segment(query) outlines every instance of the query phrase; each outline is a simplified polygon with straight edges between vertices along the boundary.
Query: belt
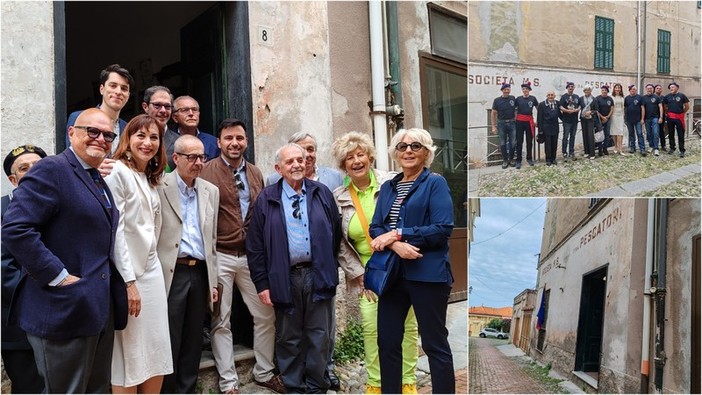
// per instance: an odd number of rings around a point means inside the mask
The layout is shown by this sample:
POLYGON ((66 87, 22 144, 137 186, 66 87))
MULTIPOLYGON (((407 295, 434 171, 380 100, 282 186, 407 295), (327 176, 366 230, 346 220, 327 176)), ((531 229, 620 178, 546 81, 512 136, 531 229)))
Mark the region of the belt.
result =
POLYGON ((192 257, 188 256, 187 257, 179 258, 176 259, 176 264, 180 264, 190 266, 194 266, 200 263, 204 263, 204 261, 202 260, 196 259, 192 257))
POLYGON ((508 123, 515 122, 515 119, 498 119, 498 122, 506 122, 508 123))
POLYGON ((291 270, 298 270, 311 267, 312 263, 310 262, 301 262, 290 266, 291 270))

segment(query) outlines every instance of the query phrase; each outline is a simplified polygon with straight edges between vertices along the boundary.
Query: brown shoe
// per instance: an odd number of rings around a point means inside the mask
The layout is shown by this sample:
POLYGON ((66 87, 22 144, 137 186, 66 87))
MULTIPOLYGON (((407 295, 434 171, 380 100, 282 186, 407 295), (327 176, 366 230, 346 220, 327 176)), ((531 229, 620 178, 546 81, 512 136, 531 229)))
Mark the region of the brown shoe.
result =
POLYGON ((281 394, 286 394, 286 389, 279 376, 280 375, 274 375, 272 378, 265 382, 254 381, 257 385, 268 389, 276 393, 281 394))
POLYGON ((225 392, 223 393, 225 394, 238 394, 240 393, 238 389, 237 388, 233 388, 225 392))

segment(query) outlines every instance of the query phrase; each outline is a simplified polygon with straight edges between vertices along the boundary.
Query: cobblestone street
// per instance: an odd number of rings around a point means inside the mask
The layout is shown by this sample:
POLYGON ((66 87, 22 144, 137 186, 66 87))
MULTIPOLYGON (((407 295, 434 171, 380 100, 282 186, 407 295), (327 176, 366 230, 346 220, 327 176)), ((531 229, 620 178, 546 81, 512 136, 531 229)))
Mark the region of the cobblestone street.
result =
POLYGON ((551 393, 548 389, 528 375, 524 369, 515 358, 507 357, 495 347, 504 344, 508 344, 508 340, 499 340, 486 338, 470 337, 469 342, 469 393, 473 394, 478 393, 551 393))

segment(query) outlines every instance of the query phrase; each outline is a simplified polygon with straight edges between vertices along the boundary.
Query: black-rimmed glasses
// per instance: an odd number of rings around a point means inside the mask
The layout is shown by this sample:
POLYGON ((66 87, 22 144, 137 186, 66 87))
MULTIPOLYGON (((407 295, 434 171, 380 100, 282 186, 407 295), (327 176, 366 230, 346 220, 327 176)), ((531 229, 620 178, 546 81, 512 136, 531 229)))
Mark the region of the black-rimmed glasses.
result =
POLYGON ((177 153, 175 154, 185 157, 188 162, 193 163, 198 159, 200 159, 203 163, 207 161, 208 157, 206 154, 187 154, 175 152, 177 153))
POLYGON ((72 127, 86 130, 89 137, 93 139, 96 139, 102 134, 105 141, 108 142, 112 142, 116 139, 117 135, 115 133, 108 131, 103 131, 98 128, 94 127, 82 126, 74 126, 72 127))
POLYGON ((241 190, 245 190, 245 184, 244 184, 238 171, 237 170, 233 170, 233 174, 235 183, 238 189, 241 190))
POLYGON ((293 217, 297 219, 301 219, 302 217, 300 210, 300 195, 296 195, 292 198, 294 199, 292 203, 293 213, 293 217))
POLYGON ((160 110, 163 108, 168 111, 171 111, 172 109, 172 105, 168 103, 158 103, 152 102, 148 104, 152 105, 156 110, 160 110))
POLYGON ((395 147, 396 151, 402 152, 406 151, 407 147, 411 147, 410 148, 413 152, 417 152, 418 151, 425 146, 418 142, 414 142, 410 144, 408 144, 404 142, 399 142, 395 147))

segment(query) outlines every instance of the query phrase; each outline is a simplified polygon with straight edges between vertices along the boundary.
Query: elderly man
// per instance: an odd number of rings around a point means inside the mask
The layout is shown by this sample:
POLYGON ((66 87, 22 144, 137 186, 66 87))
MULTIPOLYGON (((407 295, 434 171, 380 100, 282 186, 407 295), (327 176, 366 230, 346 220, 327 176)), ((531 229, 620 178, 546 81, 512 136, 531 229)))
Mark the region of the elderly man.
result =
POLYGON ((665 104, 667 113, 668 123, 668 128, 670 147, 669 153, 672 154, 676 151, 675 137, 677 129, 678 145, 680 152, 680 157, 685 157, 685 113, 690 109, 689 100, 685 94, 679 92, 679 85, 675 82, 671 82, 668 86, 670 93, 665 96, 663 104, 665 104))
POLYGON ((165 133, 164 138, 164 142, 166 150, 168 165, 171 170, 175 169, 176 164, 173 158, 174 146, 176 139, 183 135, 191 135, 199 138, 204 146, 205 161, 219 156, 220 151, 217 145, 217 138, 210 134, 202 132, 198 128, 200 117, 200 108, 198 102, 193 98, 189 96, 180 96, 174 100, 174 107, 172 117, 177 126, 176 130, 168 129, 165 133))
POLYGON ((111 194, 96 169, 111 150, 112 143, 116 136, 113 131, 113 121, 100 109, 88 109, 79 115, 74 126, 69 127, 70 148, 58 155, 41 160, 23 178, 3 219, 2 238, 4 246, 11 253, 28 276, 23 276, 13 301, 11 323, 15 320, 27 334, 47 393, 106 393, 109 389, 114 329, 123 329, 127 321, 126 285, 114 266, 113 253, 118 216, 111 194))
MULTIPOLYGON (((32 349, 23 330, 15 325, 7 325, 12 297, 22 276, 21 267, 3 245, 0 249, 2 258, 2 358, 5 369, 11 381, 11 393, 41 393, 44 387, 43 382, 38 372, 32 349)), ((5 173, 13 186, 17 187, 20 179, 41 159, 47 156, 41 148, 31 145, 24 145, 14 148, 6 157, 3 164, 5 173)), ((11 193, 2 197, 1 204, 1 217, 5 212, 13 196, 11 193)))
POLYGON ((262 303, 275 308, 276 320, 276 354, 281 378, 288 392, 325 393, 331 384, 325 373, 328 361, 331 318, 334 307, 332 302, 338 283, 338 268, 337 255, 341 238, 341 228, 340 217, 331 191, 324 185, 305 177, 305 150, 297 144, 289 143, 276 151, 276 170, 282 177, 276 184, 266 187, 255 202, 246 242, 248 262, 252 279, 262 303))
MULTIPOLYGON (((107 114, 113 122, 113 132, 117 134, 117 140, 126 126, 126 122, 119 117, 121 111, 128 101, 131 87, 134 87, 134 80, 129 71, 118 64, 112 64, 103 69, 99 76, 100 83, 99 90, 102 97, 102 102, 97 107, 107 114)), ((74 125, 77 118, 82 111, 75 111, 69 115, 67 122, 66 133, 66 146, 70 145, 68 134, 69 127, 74 125)), ((118 144, 113 144, 112 152, 114 152, 118 144)))
POLYGON ((248 145, 244 122, 231 118, 221 122, 218 129, 218 144, 221 151, 221 155, 207 163, 202 172, 201 177, 216 185, 220 191, 220 199, 217 233, 217 244, 218 280, 222 284, 221 309, 219 316, 214 319, 212 325, 212 350, 220 377, 219 386, 222 393, 238 393, 239 381, 235 366, 231 325, 232 300, 234 287, 237 287, 254 320, 253 346, 256 363, 253 370, 254 381, 259 385, 280 393, 285 391, 278 376, 274 374, 275 315, 273 309, 260 301, 250 275, 246 254, 245 241, 251 213, 250 208, 263 187, 263 179, 261 171, 253 164, 245 160, 244 155, 248 145))
POLYGON ((164 176, 160 189, 162 225, 158 243, 158 255, 162 266, 168 298, 168 315, 174 372, 164 378, 162 393, 195 393, 202 346, 202 323, 208 310, 213 312, 213 303, 218 301, 217 282, 216 245, 219 191, 215 185, 199 178, 204 162, 204 146, 196 136, 184 135, 175 140, 172 159, 177 165, 176 170, 164 176))

